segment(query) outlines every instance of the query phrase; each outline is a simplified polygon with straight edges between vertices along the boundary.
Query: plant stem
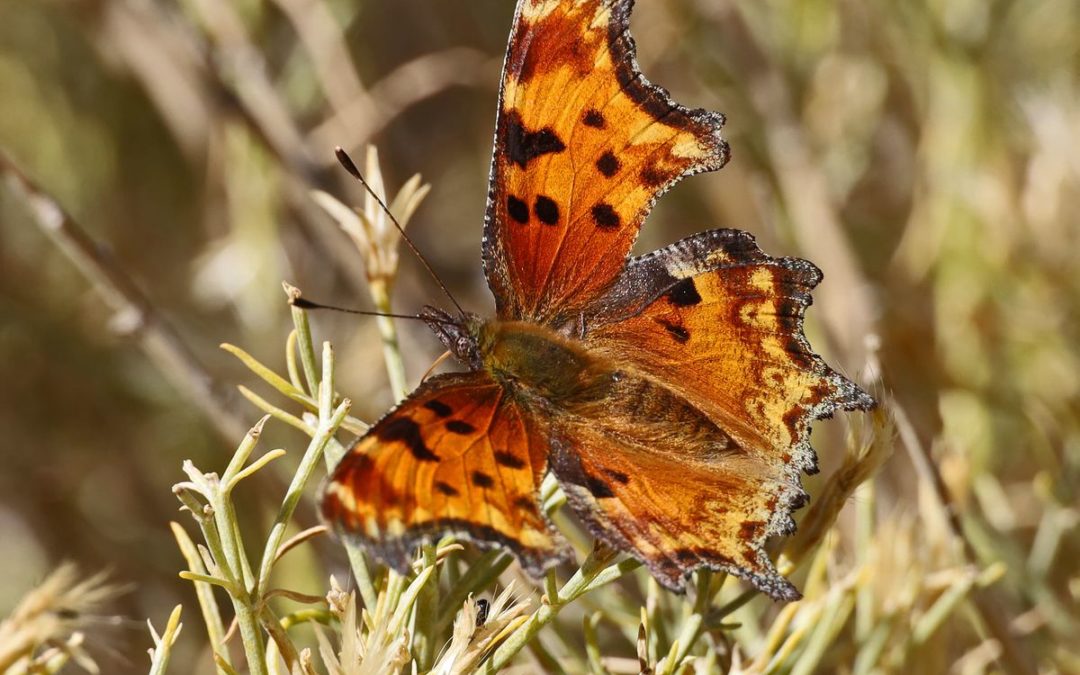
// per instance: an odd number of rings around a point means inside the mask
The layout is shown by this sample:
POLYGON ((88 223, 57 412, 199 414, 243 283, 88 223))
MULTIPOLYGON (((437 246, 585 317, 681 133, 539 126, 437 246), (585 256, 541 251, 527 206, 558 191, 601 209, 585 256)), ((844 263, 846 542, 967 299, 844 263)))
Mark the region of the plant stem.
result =
MULTIPOLYGON (((424 585, 414 606, 413 627, 415 663, 421 672, 426 671, 430 669, 434 659, 438 639, 434 630, 438 617, 439 596, 438 569, 433 573, 437 576, 433 582, 424 585)), ((422 547, 423 564, 425 568, 436 568, 436 545, 426 545, 422 547)))
POLYGON ((323 376, 319 386, 320 420, 316 433, 313 437, 288 489, 264 549, 258 576, 257 597, 261 597, 267 590, 271 569, 290 519, 315 468, 321 459, 324 448, 337 430, 351 406, 351 402, 346 398, 330 413, 330 405, 333 395, 333 353, 329 343, 325 343, 323 353, 323 376))
MULTIPOLYGON (((391 387, 396 401, 404 400, 409 390, 395 324, 391 317, 379 316, 377 322, 382 341, 384 359, 391 387)), ((378 311, 385 313, 391 313, 390 288, 389 283, 384 279, 376 277, 369 281, 370 294, 378 311)))
MULTIPOLYGON (((223 649, 225 631, 219 608, 210 584, 195 581, 194 586, 208 635, 210 646, 216 656, 227 664, 231 663, 227 651, 223 649)), ((190 570, 198 574, 206 574, 206 570, 195 545, 185 530, 177 522, 170 522, 170 527, 190 570)), ((223 672, 219 666, 219 672, 223 672)))
POLYGON ((614 580, 635 569, 641 565, 636 560, 628 559, 612 565, 616 552, 598 544, 571 578, 554 597, 548 597, 548 601, 536 610, 525 623, 506 639, 495 651, 480 671, 486 675, 492 675, 508 664, 525 645, 546 625, 554 619, 562 607, 584 594, 614 580))
POLYGON ((155 647, 152 651, 152 662, 149 675, 165 675, 171 655, 171 650, 179 634, 180 626, 181 606, 177 605, 173 610, 168 620, 166 628, 156 643, 155 647))
POLYGON ((699 638, 703 628, 705 616, 711 604, 712 595, 711 590, 712 572, 706 569, 702 569, 697 572, 695 579, 695 586, 696 594, 690 614, 686 616, 679 634, 673 643, 662 669, 658 669, 660 673, 667 675, 677 672, 679 665, 687 656, 699 638))
POLYGON ((291 309, 292 316, 297 333, 297 348, 300 354, 302 367, 309 392, 314 398, 318 393, 318 380, 316 362, 309 320, 305 311, 293 305, 291 309))

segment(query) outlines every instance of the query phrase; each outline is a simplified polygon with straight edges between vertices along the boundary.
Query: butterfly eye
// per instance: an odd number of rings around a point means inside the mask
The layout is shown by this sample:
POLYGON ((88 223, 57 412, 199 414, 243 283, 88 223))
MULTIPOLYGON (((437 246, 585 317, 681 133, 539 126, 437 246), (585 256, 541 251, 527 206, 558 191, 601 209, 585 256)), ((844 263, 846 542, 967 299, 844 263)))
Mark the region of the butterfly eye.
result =
POLYGON ((625 378, 625 374, 621 371, 616 371, 610 374, 612 382, 620 382, 625 378))

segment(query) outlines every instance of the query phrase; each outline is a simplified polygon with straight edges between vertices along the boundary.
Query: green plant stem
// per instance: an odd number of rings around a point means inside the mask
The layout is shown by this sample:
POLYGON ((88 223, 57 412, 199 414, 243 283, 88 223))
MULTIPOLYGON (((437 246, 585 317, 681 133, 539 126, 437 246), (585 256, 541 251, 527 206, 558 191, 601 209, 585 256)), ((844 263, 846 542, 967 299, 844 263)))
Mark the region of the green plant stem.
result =
POLYGON ((387 606, 394 609, 394 614, 389 618, 388 630, 389 634, 396 635, 402 630, 408 627, 407 619, 411 616, 413 607, 419 595, 436 571, 435 567, 427 567, 416 576, 408 586, 404 586, 404 577, 397 575, 402 581, 402 591, 393 604, 387 606))
POLYGON ((221 480, 221 485, 228 485, 243 468, 253 452, 256 445, 269 416, 264 416, 248 431, 238 447, 222 475, 221 480))
POLYGON ((240 529, 240 524, 236 513, 235 506, 230 498, 227 500, 228 512, 227 518, 231 520, 234 532, 233 536, 237 547, 241 554, 239 558, 244 587, 250 589, 256 588, 256 583, 251 566, 250 559, 246 552, 246 549, 240 529))
POLYGON ((488 587, 513 561, 512 556, 497 550, 492 550, 484 553, 468 567, 465 573, 450 587, 442 600, 439 618, 436 629, 440 631, 451 623, 469 594, 478 593, 483 589, 488 587))
POLYGON ((516 655, 542 628, 553 620, 564 606, 588 592, 617 579, 640 566, 636 560, 630 559, 612 564, 616 552, 601 546, 596 546, 577 571, 558 592, 532 614, 526 622, 509 636, 495 651, 480 672, 489 675, 493 675, 510 662, 516 655))
POLYGON ((242 597, 232 597, 235 612, 248 664, 249 674, 254 675, 267 675, 265 659, 265 645, 262 632, 253 608, 250 596, 245 592, 242 597))
POLYGON ((220 348, 238 359, 253 373, 276 390, 293 400, 313 410, 316 402, 305 392, 290 381, 283 378, 271 369, 264 365, 243 349, 228 343, 221 343, 220 348))
POLYGON ((647 647, 648 663, 655 664, 659 658, 659 652, 661 643, 666 641, 666 632, 665 628, 666 622, 661 612, 661 588, 655 578, 650 575, 647 580, 646 599, 645 607, 647 616, 647 647))
POLYGON ((597 636, 597 627, 603 615, 599 610, 590 614, 586 615, 583 621, 583 632, 587 661, 588 673, 591 675, 598 675, 605 672, 602 662, 602 657, 597 636))
POLYGON ((264 606, 261 611, 260 616, 262 626, 267 631, 285 662, 290 673, 295 672, 295 667, 299 660, 299 654, 280 621, 268 607, 264 606))
POLYGON ((324 345, 323 362, 323 377, 319 386, 320 414, 319 425, 298 468, 288 489, 264 549, 258 576, 257 597, 261 597, 268 588, 270 573, 280 545, 293 513, 315 469, 322 457, 323 450, 338 428, 351 406, 351 402, 346 398, 330 413, 330 405, 333 395, 333 354, 330 346, 328 342, 324 345))
POLYGON ((816 672, 829 646, 833 641, 837 632, 844 626, 853 611, 856 601, 853 591, 847 591, 829 599, 829 605, 825 607, 811 634, 805 639, 805 647, 794 663, 790 664, 790 675, 811 675, 816 672))
POLYGON ((712 573, 708 570, 703 569, 697 572, 695 579, 695 587, 696 593, 691 611, 685 618, 679 634, 674 642, 662 667, 658 669, 658 673, 669 675, 678 671, 679 664, 685 659, 701 635, 704 624, 705 616, 711 604, 712 595, 711 590, 712 573))
MULTIPOLYGON (((302 368, 309 385, 316 381, 314 353, 309 322, 305 311, 293 305, 292 314, 295 327, 295 346, 301 357, 302 368)), ((365 605, 371 612, 375 611, 378 599, 362 549, 352 543, 343 540, 352 572, 365 605)), ((326 465, 329 474, 345 454, 343 449, 338 454, 339 444, 331 438, 327 444, 334 452, 326 452, 326 465)))
POLYGON ((171 654, 171 650, 178 636, 180 627, 181 606, 177 605, 173 610, 168 620, 166 628, 158 640, 152 653, 152 662, 149 675, 164 675, 167 669, 171 654))
POLYGON ((318 609, 304 609, 291 612, 281 617, 280 622, 282 627, 287 630, 295 626, 306 623, 316 623, 324 625, 332 625, 334 621, 334 615, 328 610, 323 607, 318 609))
MULTIPOLYGON (((439 593, 438 570, 435 570, 436 580, 432 583, 425 584, 414 606, 413 631, 415 646, 414 651, 417 668, 422 672, 430 669, 433 662, 437 645, 434 627, 438 619, 439 593)), ((425 545, 422 549, 423 562, 424 568, 436 568, 436 545, 425 545)))
POLYGON ((882 616, 877 618, 877 623, 871 626, 868 633, 859 643, 860 647, 854 662, 852 673, 856 675, 869 675, 877 665, 888 644, 893 632, 895 620, 892 614, 882 616))
MULTIPOLYGON (((408 394, 408 386, 395 323, 391 317, 379 316, 377 321, 382 343, 384 360, 391 388, 396 401, 401 402, 408 394)), ((369 291, 377 311, 388 313, 392 311, 390 295, 390 282, 385 279, 377 277, 369 279, 369 291)), ((400 591, 404 586, 404 579, 393 570, 388 570, 388 599, 392 590, 400 591)), ((360 585, 359 572, 354 565, 354 575, 360 585)), ((350 553, 350 562, 354 557, 362 561, 363 557, 358 552, 355 557, 350 553)), ((421 657, 426 653, 428 645, 424 644, 420 652, 421 657)), ((366 564, 361 571, 366 577, 368 573, 366 564)))
POLYGON ((351 570, 357 583, 357 587, 365 606, 370 611, 374 611, 378 601, 378 595, 371 577, 367 561, 361 549, 353 545, 346 544, 346 551, 351 570))
MULTIPOLYGON (((218 605, 211 586, 203 581, 194 583, 197 598, 206 628, 211 649, 226 664, 230 663, 227 650, 222 650, 225 632, 218 605)), ((177 522, 171 522, 170 527, 181 551, 188 565, 189 570, 197 574, 206 574, 206 570, 195 545, 186 531, 177 522)), ((224 671, 219 667, 219 673, 224 671)))
POLYGON ((758 596, 761 592, 756 589, 749 589, 739 594, 737 597, 727 603, 716 612, 717 619, 721 620, 747 604, 751 600, 758 596))
POLYGON ((244 552, 240 547, 233 524, 235 516, 228 493, 215 489, 210 493, 214 499, 212 504, 214 517, 212 521, 213 527, 204 528, 204 535, 215 558, 233 586, 233 590, 230 594, 246 655, 249 671, 253 675, 266 675, 265 645, 255 610, 256 598, 245 582, 245 565, 239 561, 244 552), (218 547, 214 547, 214 539, 219 539, 218 547), (211 534, 211 530, 216 530, 216 537, 211 534))
POLYGON ((296 361, 297 353, 298 330, 294 328, 289 334, 286 341, 286 366, 290 382, 296 390, 303 391, 303 384, 296 361))
MULTIPOLYGON (((384 359, 391 387, 397 402, 404 399, 409 391, 395 323, 392 318, 385 316, 378 316, 377 322, 382 342, 384 359)), ((387 280, 378 277, 369 280, 370 293, 377 311, 385 313, 391 313, 390 286, 387 280)))
POLYGON ((301 359, 301 363, 309 393, 314 397, 318 390, 317 368, 309 320, 305 311, 293 305, 291 309, 292 316, 297 333, 297 346, 301 359))
MULTIPOLYGON (((859 565, 865 567, 870 565, 869 555, 873 544, 876 494, 874 487, 874 480, 870 479, 857 489, 855 501, 856 516, 855 537, 855 554, 859 565)), ((856 590, 854 630, 857 643, 865 643, 874 631, 876 618, 873 588, 867 584, 860 584, 856 590)))

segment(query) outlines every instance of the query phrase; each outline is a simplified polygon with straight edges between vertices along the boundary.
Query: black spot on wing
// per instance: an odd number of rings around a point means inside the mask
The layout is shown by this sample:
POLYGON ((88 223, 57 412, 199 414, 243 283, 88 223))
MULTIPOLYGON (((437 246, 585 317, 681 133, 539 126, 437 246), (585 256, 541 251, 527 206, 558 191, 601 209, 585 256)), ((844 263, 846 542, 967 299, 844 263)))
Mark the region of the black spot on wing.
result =
POLYGON ((493 487, 494 483, 493 477, 481 471, 473 471, 471 478, 472 483, 479 488, 486 489, 493 487))
POLYGON ((600 129, 604 128, 606 124, 606 121, 602 113, 595 109, 590 109, 585 112, 583 119, 583 123, 587 126, 600 129))
POLYGON ((527 463, 520 458, 504 450, 494 452, 494 456, 495 462, 500 465, 513 469, 524 469, 527 463))
POLYGON ((561 152, 565 150, 565 144, 549 126, 534 132, 526 130, 517 111, 512 111, 507 114, 507 123, 505 152, 510 161, 523 168, 532 160, 545 154, 561 152))
POLYGON ((507 197, 507 211, 511 218, 518 223, 525 224, 529 223, 529 209, 527 204, 523 201, 511 195, 507 197))
POLYGON ((646 167, 641 171, 640 176, 645 184, 650 187, 658 187, 665 183, 667 177, 660 171, 653 167, 646 167))
POLYGON ((686 343, 691 336, 684 326, 678 324, 664 319, 657 319, 657 321, 677 342, 686 343))
POLYGON ((359 452, 351 449, 339 466, 343 469, 347 469, 350 473, 356 473, 365 472, 371 470, 375 463, 370 454, 359 452))
POLYGON ((680 281, 669 290, 665 297, 673 304, 679 306, 692 306, 700 303, 702 299, 696 288, 692 278, 687 278, 680 281))
POLYGON ((474 433, 476 429, 473 425, 461 420, 451 420, 445 423, 445 426, 447 430, 453 433, 461 435, 466 435, 474 433))
POLYGON ((420 426, 414 421, 406 417, 398 417, 376 427, 375 432, 378 439, 385 442, 400 442, 407 446, 415 458, 421 461, 439 461, 439 457, 426 446, 420 432, 420 426))
POLYGON ((600 229, 611 230, 618 228, 620 224, 620 219, 618 214, 610 204, 604 203, 598 203, 592 207, 591 212, 595 223, 600 229))
POLYGON ((525 495, 521 495, 514 498, 512 503, 515 508, 528 511, 536 510, 537 506, 537 501, 535 497, 525 495))
POLYGON ((618 172, 621 166, 620 162, 611 151, 607 151, 597 160, 596 165, 599 171, 606 177, 611 178, 618 172))
POLYGON ((620 484, 625 485, 629 483, 630 479, 626 473, 612 469, 605 468, 603 471, 606 475, 620 484))
POLYGON ((450 416, 453 412, 453 409, 445 403, 437 399, 432 399, 423 403, 423 407, 435 413, 438 417, 443 418, 450 416))
POLYGON ((559 208, 555 201, 549 197, 542 195, 537 197, 534 207, 534 212, 539 220, 543 223, 549 225, 554 225, 558 223, 559 217, 559 208))
POLYGON ((586 476, 585 486, 595 498, 611 498, 615 496, 609 484, 600 478, 593 476, 586 476))
POLYGON ((449 484, 443 481, 435 481, 434 486, 436 490, 444 495, 451 497, 459 496, 459 491, 449 484))

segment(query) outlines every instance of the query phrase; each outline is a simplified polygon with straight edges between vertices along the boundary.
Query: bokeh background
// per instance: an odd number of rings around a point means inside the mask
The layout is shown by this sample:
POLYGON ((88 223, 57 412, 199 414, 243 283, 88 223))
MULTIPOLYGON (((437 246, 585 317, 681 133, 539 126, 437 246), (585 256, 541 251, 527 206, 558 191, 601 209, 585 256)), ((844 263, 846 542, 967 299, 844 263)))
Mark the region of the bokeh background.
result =
MULTIPOLYGON (((98 655, 106 672, 138 672, 145 667, 143 618, 161 622, 174 604, 193 602, 167 522, 188 522, 170 491, 188 457, 204 468, 223 467, 242 431, 260 415, 234 392, 253 378, 217 344, 230 341, 280 369, 290 320, 279 282, 288 279, 313 299, 360 308, 369 307, 360 255, 307 195, 314 186, 357 204, 361 194, 333 161, 334 144, 362 157, 367 144, 376 144, 390 193, 416 172, 433 187, 408 229, 463 305, 484 312, 492 306, 480 269, 479 247, 499 71, 513 7, 509 0, 1 0, 0 5, 0 150, 65 209, 91 239, 104 269, 129 277, 145 296, 149 328, 108 300, 40 226, 16 191, 0 186, 0 614, 63 559, 133 585, 111 608, 133 624, 102 628, 98 655)), ((1080 5, 1073 0, 755 0, 639 0, 632 23, 643 71, 685 104, 724 111, 734 160, 719 173, 688 179, 660 201, 641 236, 640 252, 712 226, 753 231, 767 253, 808 257, 825 271, 808 328, 815 346, 846 373, 880 385, 910 420, 909 439, 930 452, 980 563, 1007 565, 993 596, 1002 616, 1043 673, 1080 668, 1080 534, 1080 5)), ((324 312, 315 317, 316 337, 336 343, 342 390, 355 400, 354 415, 373 420, 392 402, 372 321, 324 312)), ((878 479, 877 509, 884 514, 913 514, 925 491, 902 442, 878 479)), ((406 313, 442 297, 404 249, 393 305, 406 313)), ((335 546, 325 541, 290 561, 299 590, 320 594, 335 546)), ((441 349, 421 326, 401 325, 406 364, 414 384, 441 349)), ((270 523, 282 487, 270 480, 240 496, 254 528, 270 523)), ((306 440, 277 423, 268 428, 269 445, 300 451, 306 440)), ((176 656, 197 662, 199 626, 193 625, 176 656)), ((312 501, 297 517, 315 523, 312 501)))

